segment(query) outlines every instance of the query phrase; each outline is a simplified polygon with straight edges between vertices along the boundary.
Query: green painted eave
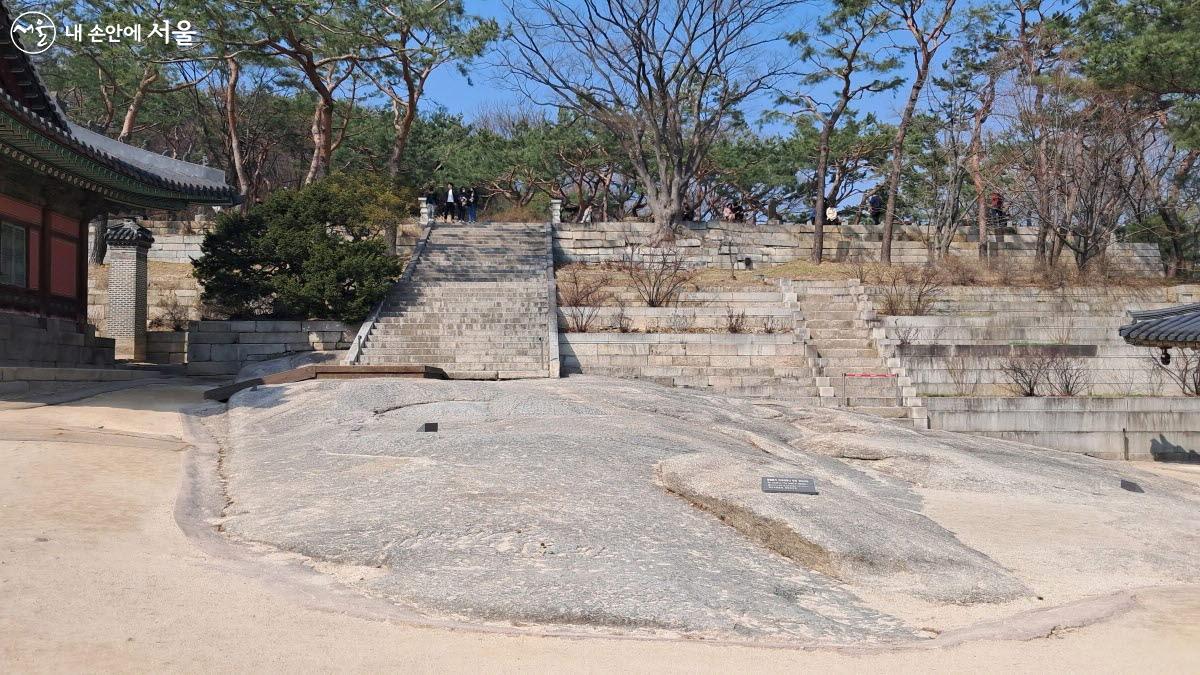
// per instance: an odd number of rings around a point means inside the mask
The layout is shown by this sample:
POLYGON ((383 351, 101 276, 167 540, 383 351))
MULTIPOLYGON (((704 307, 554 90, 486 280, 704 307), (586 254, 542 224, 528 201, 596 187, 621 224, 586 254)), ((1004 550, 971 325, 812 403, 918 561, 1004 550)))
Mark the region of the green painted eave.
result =
POLYGON ((191 204, 230 204, 235 199, 230 193, 207 189, 190 190, 160 185, 135 175, 138 170, 120 171, 67 142, 61 141, 30 127, 27 123, 4 106, 0 106, 0 153, 40 174, 97 194, 109 201, 135 207, 174 210, 181 210, 191 204))

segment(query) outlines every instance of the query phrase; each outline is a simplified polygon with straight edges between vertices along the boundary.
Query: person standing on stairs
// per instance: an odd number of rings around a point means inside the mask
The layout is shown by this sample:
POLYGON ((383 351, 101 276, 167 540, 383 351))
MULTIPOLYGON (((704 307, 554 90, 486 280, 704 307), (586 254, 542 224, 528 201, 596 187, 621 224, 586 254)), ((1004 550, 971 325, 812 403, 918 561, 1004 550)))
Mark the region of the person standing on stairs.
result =
POLYGON ((433 221, 441 212, 441 197, 434 183, 430 183, 425 190, 429 221, 433 221))
POLYGON ((453 183, 449 181, 442 202, 442 216, 444 221, 448 222, 457 219, 457 202, 459 196, 453 183))
POLYGON ((469 187, 464 191, 465 211, 465 215, 467 222, 476 223, 477 211, 477 201, 478 195, 477 190, 473 187, 469 187))

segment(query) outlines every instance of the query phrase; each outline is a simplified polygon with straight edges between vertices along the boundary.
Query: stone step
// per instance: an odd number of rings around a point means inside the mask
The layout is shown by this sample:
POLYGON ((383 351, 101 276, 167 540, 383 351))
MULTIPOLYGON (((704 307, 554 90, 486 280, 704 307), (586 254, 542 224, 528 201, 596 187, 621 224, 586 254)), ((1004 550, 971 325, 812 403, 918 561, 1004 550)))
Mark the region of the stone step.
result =
POLYGON ((512 347, 539 345, 545 343, 545 337, 523 333, 515 333, 504 335, 482 332, 461 335, 455 334, 450 335, 433 333, 427 335, 395 333, 377 333, 373 331, 367 339, 370 344, 381 347, 400 346, 431 346, 450 347, 454 346, 466 348, 473 347, 499 348, 503 346, 514 346, 512 347))
POLYGON ((880 354, 872 347, 863 346, 857 347, 826 347, 822 345, 817 346, 819 357, 825 359, 866 359, 871 358, 878 359, 880 354))

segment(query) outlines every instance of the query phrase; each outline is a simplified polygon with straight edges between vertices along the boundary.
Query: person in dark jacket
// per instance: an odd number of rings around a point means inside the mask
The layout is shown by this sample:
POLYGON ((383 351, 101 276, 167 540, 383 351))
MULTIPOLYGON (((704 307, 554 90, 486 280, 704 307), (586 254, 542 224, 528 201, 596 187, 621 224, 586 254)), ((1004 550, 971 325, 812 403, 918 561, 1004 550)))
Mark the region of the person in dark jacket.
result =
POLYGON ((427 187, 424 194, 427 206, 429 218, 432 220, 440 214, 441 208, 439 193, 431 183, 427 187))
POLYGON ((469 222, 476 222, 477 214, 478 191, 473 187, 469 187, 464 190, 465 219, 469 222))
POLYGON ((882 198, 877 194, 872 194, 868 200, 868 209, 869 215, 875 225, 879 225, 882 220, 884 213, 884 204, 882 198))
POLYGON ((441 214, 444 221, 448 222, 457 219, 457 202, 460 195, 452 182, 449 182, 442 196, 441 203, 441 214))

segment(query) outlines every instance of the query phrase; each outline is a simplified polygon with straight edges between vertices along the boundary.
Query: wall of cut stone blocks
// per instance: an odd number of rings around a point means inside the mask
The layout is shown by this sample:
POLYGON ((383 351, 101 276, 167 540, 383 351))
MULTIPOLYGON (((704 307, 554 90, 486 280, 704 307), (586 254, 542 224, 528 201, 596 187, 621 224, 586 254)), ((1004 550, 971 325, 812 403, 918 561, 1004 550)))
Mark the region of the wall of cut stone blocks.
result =
MULTIPOLYGON (((201 257, 201 244, 205 235, 215 224, 215 220, 207 218, 190 220, 141 220, 140 224, 150 230, 155 239, 153 246, 149 252, 149 260, 176 263, 189 263, 193 260, 201 257)), ((89 225, 89 252, 93 244, 95 233, 95 223, 89 225)))
POLYGON ((1169 460, 1200 459, 1200 429, 1195 421, 1200 418, 1200 398, 1169 397, 1081 398, 1046 397, 984 398, 932 398, 927 399, 931 428, 982 435, 1036 445, 1062 451, 1081 453, 1106 459, 1169 460))
POLYGON ((0 365, 7 366, 42 367, 108 367, 114 363, 114 340, 96 337, 90 326, 82 332, 74 321, 53 318, 41 319, 35 316, 8 312, 0 312, 0 365))
MULTIPOLYGON (((685 223, 673 246, 687 262, 698 266, 747 268, 747 258, 751 267, 810 259, 813 246, 812 226, 808 224, 784 223, 732 223, 712 221, 704 223, 685 223)), ((560 264, 580 262, 590 263, 619 260, 628 254, 630 243, 651 254, 656 250, 649 245, 656 240, 656 225, 645 222, 603 222, 599 223, 561 223, 554 226, 555 259, 560 264)), ((824 258, 834 261, 878 261, 882 244, 878 233, 871 225, 848 223, 825 231, 824 258)), ((1156 244, 1117 242, 1108 248, 1111 265, 1132 275, 1160 276, 1164 273, 1156 244)), ((903 264, 926 264, 930 259, 929 247, 924 243, 926 235, 919 227, 903 226, 898 229, 892 252, 893 262, 903 264)), ((1036 233, 1008 234, 995 244, 999 256, 1033 262, 1035 254, 1036 233)), ((971 259, 978 257, 978 243, 965 233, 951 244, 951 254, 971 259)))
POLYGON ((797 310, 781 305, 757 304, 745 306, 732 304, 725 306, 629 307, 602 306, 598 307, 558 307, 559 331, 564 332, 577 331, 582 327, 587 328, 582 332, 618 332, 622 330, 645 333, 726 333, 735 324, 742 333, 791 333, 795 325, 797 310))
MULTIPOLYGON (((147 293, 147 322, 151 330, 169 329, 186 322, 202 319, 202 312, 200 300, 202 291, 194 278, 175 275, 169 277, 172 283, 161 277, 155 278, 153 266, 151 267, 147 293)), ((89 270, 88 283, 88 320, 103 334, 107 327, 107 271, 105 267, 91 266, 89 270)))
POLYGON ((725 388, 758 386, 780 378, 795 378, 798 384, 812 384, 812 374, 805 355, 805 345, 792 334, 577 333, 559 333, 560 369, 567 374, 589 374, 644 379, 671 386, 693 386, 725 388))
MULTIPOLYGON (((1200 286, 1182 285, 1173 287, 1129 288, 1078 288, 1051 290, 1032 288, 947 287, 927 315, 882 317, 875 331, 876 342, 893 367, 900 368, 912 381, 919 396, 940 397, 1012 396, 1016 394, 1004 370, 1009 361, 1023 357, 1058 356, 1074 361, 1086 370, 1084 393, 1094 396, 1177 396, 1183 393, 1155 364, 1156 352, 1124 343, 1117 330, 1130 321, 1127 312, 1200 301, 1200 286)), ((885 287, 866 287, 879 310, 884 308, 885 287)))
MULTIPOLYGON (((186 361, 188 375, 234 375, 247 364, 301 352, 348 349, 357 332, 357 326, 351 326, 335 321, 267 321, 248 320, 244 321, 193 321, 186 332, 186 361)), ((167 347, 165 343, 179 338, 154 338, 162 348, 157 351, 170 359, 177 346, 167 347)))
POLYGON ((189 331, 184 330, 178 331, 151 331, 146 334, 147 354, 147 362, 166 365, 177 365, 186 363, 189 331))

